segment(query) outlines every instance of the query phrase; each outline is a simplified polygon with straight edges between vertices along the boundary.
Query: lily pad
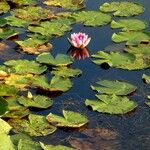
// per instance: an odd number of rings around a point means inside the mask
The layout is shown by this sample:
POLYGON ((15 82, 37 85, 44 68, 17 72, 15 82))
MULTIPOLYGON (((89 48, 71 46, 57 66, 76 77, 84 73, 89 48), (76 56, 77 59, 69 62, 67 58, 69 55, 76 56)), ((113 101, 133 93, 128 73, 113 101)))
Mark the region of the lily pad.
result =
POLYGON ((11 86, 3 84, 0 84, 0 96, 12 96, 16 95, 18 91, 15 87, 16 86, 11 86))
POLYGON ((38 1, 39 0, 11 0, 12 2, 20 6, 28 5, 32 6, 30 5, 36 5, 38 1))
POLYGON ((82 23, 83 21, 84 25, 89 26, 100 26, 108 24, 110 21, 111 23, 111 16, 107 14, 105 14, 99 11, 80 11, 82 12, 73 13, 72 17, 76 19, 76 22, 80 22, 82 23))
POLYGON ((12 128, 7 122, 0 118, 0 134, 4 133, 2 134, 8 134, 12 128))
POLYGON ((19 89, 24 90, 26 90, 27 86, 28 88, 32 82, 31 79, 33 76, 32 74, 23 75, 11 74, 9 75, 11 76, 5 77, 5 83, 8 85, 12 85, 19 89))
POLYGON ((52 11, 51 11, 47 9, 41 8, 43 7, 35 6, 28 6, 26 7, 20 8, 12 10, 11 13, 13 15, 17 17, 17 18, 24 19, 26 21, 38 21, 46 19, 51 18, 54 16, 52 11))
POLYGON ((64 117, 59 116, 51 113, 46 117, 49 122, 54 125, 58 127, 65 127, 78 128, 88 123, 88 121, 87 117, 79 113, 72 111, 63 110, 62 113, 63 111, 63 115, 64 117))
POLYGON ((122 31, 136 31, 143 30, 147 27, 147 23, 141 20, 137 19, 123 19, 119 20, 116 21, 114 19, 111 23, 111 28, 122 28, 122 31))
MULTIPOLYGON (((8 112, 8 104, 6 100, 4 98, 0 97, 0 116, 1 116, 6 113, 7 110, 8 112)), ((1 120, 0 119, 0 121, 1 121, 1 120)), ((1 123, 0 122, 0 124, 1 124, 1 123)), ((0 129, 1 130, 1 127, 0 129)), ((0 131, 0 132, 1 132, 2 131, 0 131)))
POLYGON ((141 69, 149 68, 150 66, 149 56, 139 54, 133 55, 135 54, 127 53, 115 52, 107 53, 100 51, 101 52, 96 53, 98 54, 92 55, 95 59, 94 58, 93 62, 99 65, 104 64, 102 63, 107 63, 109 66, 117 68, 132 70, 136 70, 141 69))
POLYGON ((104 113, 115 114, 125 114, 131 111, 137 107, 137 104, 133 101, 130 100, 126 97, 117 96, 113 94, 114 95, 96 95, 98 99, 96 100, 92 100, 86 99, 85 103, 87 107, 88 106, 91 106, 94 111, 96 111, 104 113))
POLYGON ((34 96, 32 97, 34 98, 30 98, 22 96, 18 98, 18 102, 24 106, 27 107, 32 107, 41 108, 45 109, 53 105, 53 101, 49 98, 45 96, 40 95, 36 95, 34 96))
POLYGON ((63 34, 67 31, 70 31, 72 29, 71 26, 72 23, 70 24, 62 22, 58 22, 54 20, 54 22, 52 21, 45 21, 40 23, 40 25, 36 26, 30 26, 28 27, 29 31, 36 33, 40 33, 42 35, 46 36, 50 38, 54 36, 54 35, 56 36, 60 36, 65 35, 63 34))
POLYGON ((148 32, 138 32, 134 31, 136 32, 124 32, 114 33, 112 36, 112 40, 117 43, 120 42, 126 42, 126 45, 137 45, 141 43, 141 42, 145 42, 149 43, 150 41, 150 33, 148 32))
POLYGON ((44 150, 75 150, 73 148, 62 145, 44 145, 41 141, 40 144, 43 149, 44 150))
POLYGON ((39 143, 37 142, 31 141, 33 140, 20 139, 20 140, 18 144, 18 150, 42 150, 42 149, 39 143))
POLYGON ((10 7, 6 1, 0 1, 0 14, 8 12, 10 9, 10 7))
POLYGON ((65 66, 69 65, 73 63, 73 59, 69 56, 64 54, 58 54, 55 58, 49 53, 43 53, 39 55, 38 56, 36 59, 38 62, 43 64, 55 66, 65 66))
POLYGON ((6 25, 7 24, 7 20, 3 18, 0 18, 0 27, 2 27, 6 25))
POLYGON ((54 70, 51 72, 51 73, 56 76, 65 77, 63 78, 68 77, 73 77, 78 76, 83 73, 82 72, 80 69, 76 69, 65 67, 57 67, 52 69, 54 70))
POLYGON ((84 1, 85 0, 45 0, 44 3, 45 4, 51 6, 61 7, 67 9, 76 10, 84 8, 84 3, 83 5, 84 1))
POLYGON ((51 80, 52 81, 48 81, 48 79, 44 76, 38 76, 33 78, 33 83, 32 81, 33 86, 46 91, 52 91, 50 92, 61 91, 63 92, 67 91, 72 87, 72 83, 69 78, 57 77, 54 76, 51 80))
POLYGON ((137 54, 150 55, 150 44, 146 45, 148 44, 140 44, 137 46, 127 46, 129 47, 125 48, 125 52, 126 51, 130 53, 137 54))
POLYGON ((10 67, 15 70, 16 73, 21 74, 29 74, 27 73, 36 74, 40 74, 47 70, 47 67, 46 66, 42 66, 38 63, 34 61, 24 60, 26 59, 22 60, 21 59, 19 60, 13 60, 7 61, 4 63, 5 65, 10 67))
POLYGON ((14 132, 19 133, 17 132, 22 132, 30 135, 31 136, 45 136, 49 134, 53 134, 51 133, 55 132, 56 128, 48 123, 45 117, 40 115, 30 114, 28 118, 29 118, 29 120, 23 119, 11 119, 7 122, 13 127, 14 132))
POLYGON ((0 28, 0 39, 7 39, 14 36, 20 34, 14 30, 15 29, 9 28, 0 28))
POLYGON ((117 81, 106 80, 102 80, 98 82, 95 82, 99 85, 97 86, 91 86, 92 89, 95 90, 100 93, 104 94, 108 94, 123 95, 127 95, 135 91, 137 87, 129 83, 116 80, 117 81))
POLYGON ((53 47, 52 46, 50 43, 47 43, 47 39, 42 38, 44 37, 39 36, 38 38, 28 38, 23 41, 16 41, 16 43, 17 43, 22 47, 23 51, 28 53, 31 54, 37 54, 48 51, 49 50, 53 47))
POLYGON ((143 74, 142 79, 144 79, 147 84, 150 84, 150 75, 143 74))
POLYGON ((121 1, 123 2, 118 2, 104 3, 101 7, 100 5, 100 10, 103 12, 115 12, 113 13, 114 15, 115 16, 132 16, 137 15, 144 12, 144 7, 141 5, 137 3, 131 2, 121 1))

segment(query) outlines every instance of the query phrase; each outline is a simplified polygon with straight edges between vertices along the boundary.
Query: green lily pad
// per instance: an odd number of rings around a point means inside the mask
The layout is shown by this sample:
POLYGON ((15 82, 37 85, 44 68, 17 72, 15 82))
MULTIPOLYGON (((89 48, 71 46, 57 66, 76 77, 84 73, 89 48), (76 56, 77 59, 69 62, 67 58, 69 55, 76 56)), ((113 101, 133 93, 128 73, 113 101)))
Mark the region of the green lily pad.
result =
POLYGON ((15 150, 15 147, 12 142, 9 135, 5 134, 6 133, 1 133, 0 136, 0 140, 1 138, 0 143, 0 149, 3 150, 15 150))
POLYGON ((81 12, 74 13, 73 12, 72 17, 76 19, 76 22, 80 22, 87 26, 100 26, 108 24, 110 21, 111 23, 111 16, 107 14, 105 14, 99 11, 79 11, 81 12))
POLYGON ((42 149, 39 143, 37 142, 31 141, 33 140, 20 139, 20 140, 18 144, 18 150, 42 150, 42 149))
POLYGON ((16 41, 16 43, 20 45, 22 47, 23 51, 28 53, 31 54, 37 54, 48 51, 49 50, 53 47, 52 46, 50 43, 47 43, 47 39, 45 38, 42 37, 44 36, 40 36, 37 38, 28 38, 23 41, 16 41))
POLYGON ((71 26, 72 23, 68 24, 68 22, 65 23, 63 22, 58 21, 58 22, 54 20, 55 21, 45 21, 40 23, 40 25, 36 26, 30 26, 28 27, 29 31, 36 33, 40 33, 42 35, 46 36, 50 38, 54 36, 54 35, 56 36, 60 36, 65 35, 63 34, 67 31, 70 31, 72 29, 71 26))
POLYGON ((3 84, 0 84, 0 96, 12 96, 16 95, 18 91, 15 87, 16 86, 11 86, 3 84))
POLYGON ((1 116, 6 113, 7 110, 8 112, 8 104, 6 100, 4 98, 0 97, 0 116, 1 116))
POLYGON ((12 0, 12 2, 20 6, 27 5, 31 5, 29 6, 33 5, 36 5, 38 1, 39 0, 12 0))
POLYGON ((101 113, 117 114, 125 114, 131 111, 137 107, 137 104, 133 101, 130 100, 126 97, 117 96, 113 94, 114 95, 96 95, 98 99, 96 100, 92 100, 86 99, 85 103, 87 107, 88 106, 91 106, 94 111, 103 112, 101 113))
POLYGON ((147 84, 150 84, 150 75, 143 74, 142 79, 144 79, 147 84))
POLYGON ((69 56, 64 54, 58 54, 55 58, 49 53, 43 53, 39 55, 38 56, 36 59, 39 63, 42 63, 47 65, 58 66, 65 66, 69 65, 73 63, 73 59, 69 56))
POLYGON ((73 148, 62 145, 44 145, 41 141, 40 144, 43 149, 44 150, 75 150, 73 148))
POLYGON ((11 13, 13 15, 17 17, 18 18, 28 21, 38 21, 51 18, 54 16, 52 12, 50 10, 42 8, 43 7, 35 6, 29 6, 25 7, 12 10, 11 13))
POLYGON ((88 123, 88 120, 86 116, 82 115, 79 113, 72 111, 63 110, 63 115, 64 117, 59 116, 51 113, 46 117, 49 122, 54 125, 58 127, 65 127, 78 128, 88 123))
POLYGON ((38 63, 34 61, 25 60, 21 60, 21 59, 19 60, 13 60, 7 61, 4 63, 5 65, 10 67, 15 70, 16 73, 21 74, 29 74, 27 73, 36 74, 40 74, 47 70, 47 67, 46 66, 42 66, 38 63))
POLYGON ((3 18, 0 18, 0 27, 2 27, 6 25, 7 24, 7 20, 3 18))
POLYGON ((5 84, 9 85, 13 85, 14 86, 18 89, 22 90, 26 90, 26 88, 28 88, 32 82, 31 79, 33 76, 32 74, 23 75, 11 74, 9 75, 11 76, 5 77, 5 84))
POLYGON ((10 7, 6 1, 0 1, 0 14, 8 12, 10 9, 10 7))
POLYGON ((65 67, 57 67, 52 69, 54 70, 50 73, 56 76, 65 77, 63 78, 72 77, 78 76, 83 73, 82 72, 80 69, 76 69, 65 67))
POLYGON ((149 56, 139 54, 133 55, 135 54, 127 53, 115 52, 107 53, 100 51, 101 52, 96 53, 98 54, 92 55, 95 59, 94 58, 93 62, 99 65, 104 64, 102 63, 107 63, 108 65, 112 67, 124 69, 131 70, 135 70, 149 68, 150 66, 149 56))
POLYGON ((54 76, 51 80, 52 81, 48 81, 48 79, 44 76, 38 76, 33 78, 33 83, 32 81, 33 86, 46 91, 52 91, 50 92, 60 91, 65 92, 69 90, 72 86, 72 83, 69 78, 57 77, 54 76))
POLYGON ((142 42, 148 42, 149 44, 150 40, 150 33, 148 32, 121 32, 117 33, 114 33, 112 36, 112 40, 117 43, 120 42, 126 42, 126 45, 137 45, 141 43, 142 42))
POLYGON ((101 7, 100 5, 100 10, 103 12, 115 12, 113 13, 114 15, 115 16, 132 16, 137 15, 144 12, 144 7, 141 5, 137 3, 131 2, 121 1, 123 2, 118 2, 104 3, 101 7))
POLYGON ((0 134, 4 133, 2 134, 8 134, 12 128, 7 122, 0 118, 0 134))
POLYGON ((14 29, 10 28, 0 28, 0 39, 7 39, 16 35, 18 35, 18 31, 17 33, 14 29))
POLYGON ((104 94, 108 94, 123 95, 127 95, 133 92, 137 89, 137 87, 129 83, 116 80, 117 81, 106 80, 102 80, 97 82, 95 82, 99 85, 97 86, 91 86, 92 89, 95 90, 100 93, 104 94))
POLYGON ((22 132, 30 135, 31 136, 45 136, 49 134, 52 134, 54 131, 55 133, 56 127, 53 126, 48 123, 45 117, 40 115, 30 114, 28 118, 29 118, 29 120, 23 119, 11 119, 7 122, 13 127, 13 131, 17 133, 20 132, 22 132))
POLYGON ((45 96, 37 95, 35 96, 32 97, 34 98, 30 98, 22 96, 18 98, 18 102, 24 106, 26 107, 30 107, 43 108, 45 109, 53 105, 53 101, 49 98, 45 96))
POLYGON ((62 7, 66 9, 76 10, 84 8, 84 3, 83 5, 84 1, 85 0, 45 0, 44 3, 45 4, 51 6, 62 7))
POLYGON ((150 44, 140 44, 137 46, 127 46, 129 47, 125 48, 125 52, 126 51, 130 53, 137 54, 150 55, 150 44))
POLYGON ((5 17, 5 19, 8 25, 18 27, 24 27, 24 28, 28 26, 30 23, 31 22, 26 21, 23 19, 18 18, 14 16, 7 16, 9 17, 5 17))
POLYGON ((143 30, 147 27, 147 23, 141 20, 137 19, 122 19, 120 20, 114 21, 114 19, 111 23, 111 28, 122 28, 122 31, 136 31, 143 30))

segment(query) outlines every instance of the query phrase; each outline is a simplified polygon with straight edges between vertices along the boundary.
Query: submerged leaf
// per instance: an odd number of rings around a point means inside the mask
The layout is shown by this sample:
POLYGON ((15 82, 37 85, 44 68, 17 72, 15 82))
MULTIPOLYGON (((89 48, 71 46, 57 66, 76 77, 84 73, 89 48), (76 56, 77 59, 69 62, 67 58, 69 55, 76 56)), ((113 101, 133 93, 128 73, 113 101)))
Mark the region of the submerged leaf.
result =
POLYGON ((131 2, 121 1, 123 2, 116 2, 104 3, 101 7, 100 5, 100 10, 103 12, 115 12, 113 13, 114 15, 115 16, 132 16, 137 15, 144 12, 144 7, 141 5, 137 3, 131 2))
POLYGON ((141 20, 137 19, 122 19, 120 20, 114 21, 114 19, 111 23, 111 28, 122 28, 122 31, 136 31, 143 30, 147 27, 147 23, 141 20))
POLYGON ((58 127, 65 127, 78 128, 86 124, 87 122, 88 124, 88 120, 86 116, 82 115, 79 113, 71 111, 63 110, 63 115, 64 117, 59 116, 51 113, 46 117, 48 121, 52 124, 53 124, 58 127))
POLYGON ((25 60, 21 60, 21 59, 19 60, 13 60, 7 61, 4 63, 5 65, 10 67, 15 70, 16 73, 21 74, 25 74, 29 73, 34 74, 40 74, 47 70, 47 67, 46 66, 42 66, 38 63, 34 61, 25 60))
POLYGON ((89 26, 100 26, 108 24, 111 20, 111 16, 107 14, 105 14, 99 11, 83 11, 75 13, 74 14, 73 12, 72 17, 76 19, 76 22, 82 23, 83 21, 84 25, 89 26))
POLYGON ((124 97, 113 95, 96 95, 98 99, 96 100, 92 100, 86 99, 85 103, 87 107, 88 106, 91 106, 94 111, 96 110, 96 111, 105 113, 114 114, 126 114, 126 113, 131 111, 137 107, 137 103, 134 102, 129 100, 128 98, 124 96, 124 97))
POLYGON ((41 63, 54 66, 66 66, 73 63, 73 59, 69 56, 64 54, 58 54, 55 58, 49 53, 43 53, 39 55, 38 56, 36 59, 39 63, 41 63))
POLYGON ((97 86, 91 86, 92 89, 95 90, 100 93, 107 94, 123 95, 127 95, 135 91, 136 90, 136 86, 133 85, 129 83, 116 80, 117 81, 106 80, 102 80, 98 82, 95 82, 99 85, 97 86))

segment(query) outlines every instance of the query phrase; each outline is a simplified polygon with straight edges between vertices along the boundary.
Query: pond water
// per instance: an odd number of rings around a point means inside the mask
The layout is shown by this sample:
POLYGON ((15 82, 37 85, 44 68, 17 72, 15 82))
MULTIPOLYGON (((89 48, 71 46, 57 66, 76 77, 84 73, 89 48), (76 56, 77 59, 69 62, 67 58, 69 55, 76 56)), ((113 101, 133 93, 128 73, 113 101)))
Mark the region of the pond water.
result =
MULTIPOLYGON (((75 130, 59 128, 56 132, 47 136, 42 137, 34 138, 35 140, 40 141, 46 144, 59 144, 70 145, 69 142, 73 138, 72 143, 78 147, 83 150, 109 150, 113 149, 118 150, 125 150, 123 149, 132 150, 134 149, 139 150, 150 150, 150 108, 145 105, 146 97, 149 93, 150 89, 149 85, 145 84, 142 80, 143 73, 150 74, 150 69, 141 70, 135 71, 131 71, 113 68, 103 68, 99 66, 92 63, 91 58, 88 58, 84 60, 76 60, 72 67, 78 68, 82 70, 82 75, 77 78, 73 79, 73 86, 68 92, 64 93, 59 96, 53 98, 54 100, 54 105, 50 108, 46 110, 40 111, 33 110, 33 112, 38 114, 45 115, 49 114, 51 112, 55 114, 61 114, 61 109, 68 109, 76 111, 81 113, 87 115, 90 120, 88 124, 79 130, 75 130), (90 85, 96 84, 94 83, 100 79, 105 79, 120 80, 127 81, 137 86, 137 91, 129 97, 138 103, 138 107, 133 111, 125 115, 112 115, 100 113, 93 111, 85 106, 84 102, 86 98, 95 99, 95 93, 90 87, 90 85), (107 137, 108 138, 101 138, 97 137, 93 138, 89 138, 83 133, 85 129, 95 129, 98 128, 103 129, 107 137), (115 132, 119 136, 113 137, 107 135, 107 129, 115 132)), ((111 39, 112 34, 119 30, 115 29, 111 30, 110 25, 99 27, 86 27, 81 24, 75 24, 71 32, 67 32, 64 36, 57 38, 52 39, 51 42, 53 45, 52 54, 56 55, 58 53, 67 53, 70 46, 67 40, 71 33, 76 32, 84 32, 88 34, 92 39, 88 47, 90 54, 94 54, 100 50, 108 50, 123 49, 125 43, 117 44, 113 43, 111 39)), ((150 25, 150 0, 136 0, 140 3, 145 6, 145 12, 139 15, 131 18, 139 18, 145 20, 150 25)), ((86 0, 86 10, 95 10, 99 8, 99 6, 105 2, 111 2, 111 0, 95 0, 97 1, 86 0)), ((16 53, 14 50, 15 55, 11 55, 13 59, 18 57, 27 59, 32 60, 36 56, 16 53)), ((150 31, 150 26, 147 27, 146 31, 150 31)), ((2 63, 4 59, 2 54, 1 59, 2 63)), ((22 34, 21 38, 25 36, 22 34)))

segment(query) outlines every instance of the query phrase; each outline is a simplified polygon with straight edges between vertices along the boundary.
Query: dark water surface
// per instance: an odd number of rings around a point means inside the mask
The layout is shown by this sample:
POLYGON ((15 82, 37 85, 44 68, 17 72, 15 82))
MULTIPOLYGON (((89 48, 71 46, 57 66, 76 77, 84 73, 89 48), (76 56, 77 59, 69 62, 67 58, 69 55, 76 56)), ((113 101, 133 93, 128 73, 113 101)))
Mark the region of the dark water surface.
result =
MULTIPOLYGON (((79 77, 73 80, 73 88, 69 91, 55 98, 54 99, 54 105, 50 109, 43 111, 36 111, 36 113, 46 115, 52 112, 52 113, 61 114, 61 109, 69 109, 77 111, 82 113, 88 116, 90 121, 88 125, 84 128, 103 128, 110 129, 118 133, 119 137, 114 141, 99 140, 99 144, 104 145, 103 147, 99 146, 99 147, 92 141, 95 146, 94 150, 103 150, 107 149, 124 150, 150 150, 150 108, 143 103, 146 101, 146 95, 150 94, 150 87, 144 83, 143 84, 142 77, 143 73, 150 74, 150 69, 137 71, 130 71, 112 68, 104 69, 99 66, 92 63, 91 58, 83 60, 77 60, 73 65, 73 66, 82 70, 83 74, 79 77), (128 81, 138 87, 137 91, 130 98, 138 103, 137 109, 130 113, 125 115, 120 116, 114 115, 104 114, 92 111, 84 105, 85 98, 94 99, 95 97, 95 92, 90 89, 90 86, 100 79, 114 79, 128 81)), ((81 31, 87 33, 92 39, 88 47, 91 54, 93 54, 100 50, 104 50, 105 48, 114 50, 119 47, 119 48, 124 46, 124 44, 116 44, 111 41, 111 35, 118 30, 114 30, 110 29, 110 25, 105 26, 101 27, 85 27, 81 24, 73 25, 73 31, 66 33, 65 36, 55 39, 51 41, 54 47, 52 51, 54 55, 58 53, 66 53, 70 46, 67 40, 67 36, 68 38, 72 32, 77 32, 81 31)), ((58 129, 54 134, 44 137, 34 138, 37 140, 42 142, 46 144, 60 144, 69 145, 69 139, 77 137, 78 138, 86 139, 86 136, 81 133, 84 129, 80 129, 81 131, 75 130, 58 129)), ((146 9, 144 13, 140 15, 135 17, 143 19, 148 22, 149 27, 146 29, 150 31, 150 0, 138 0, 135 2, 139 2, 144 5, 146 9)), ((111 0, 87 0, 86 5, 87 5, 86 10, 94 10, 99 9, 99 5, 105 2, 111 2, 111 0)), ((22 55, 19 57, 30 59, 35 57, 31 55, 22 55)), ((82 150, 88 150, 89 149, 84 147, 84 141, 82 150)))

